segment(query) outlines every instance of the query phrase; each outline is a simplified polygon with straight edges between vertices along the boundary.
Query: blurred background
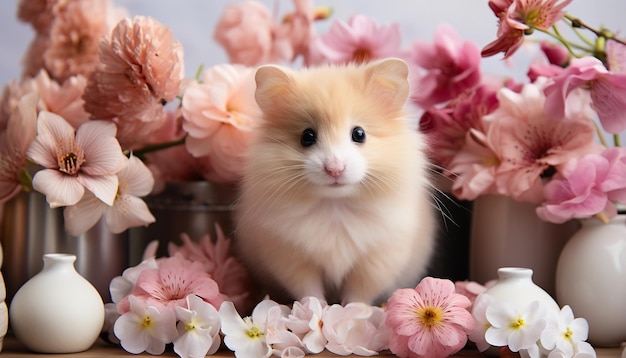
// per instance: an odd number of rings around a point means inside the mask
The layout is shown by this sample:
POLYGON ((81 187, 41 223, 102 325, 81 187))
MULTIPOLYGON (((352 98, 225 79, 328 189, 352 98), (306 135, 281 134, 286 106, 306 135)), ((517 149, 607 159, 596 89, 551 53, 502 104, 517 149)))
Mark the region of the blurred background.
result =
MULTIPOLYGON (((346 21, 353 13, 361 13, 376 18, 380 24, 395 22, 400 23, 404 42, 407 46, 414 40, 418 38, 430 41, 437 26, 443 23, 451 24, 464 39, 476 42, 480 48, 495 39, 497 22, 486 0, 438 0, 434 1, 412 0, 327 0, 314 2, 318 5, 328 5, 335 9, 330 19, 317 22, 316 29, 318 34, 325 34, 334 20, 346 21)), ((199 65, 209 66, 228 61, 224 51, 213 40, 213 29, 225 6, 237 0, 186 0, 182 1, 166 0, 156 2, 152 0, 112 0, 115 4, 125 7, 131 15, 151 16, 171 29, 184 48, 186 73, 192 77, 199 65)), ((27 25, 18 21, 16 17, 17 0, 1 0, 0 6, 0 87, 12 79, 19 77, 21 70, 20 63, 25 50, 34 35, 33 30, 27 25)), ((575 0, 565 9, 572 15, 580 17, 589 24, 599 27, 603 25, 619 33, 625 30, 626 0, 575 0)), ((503 62, 500 55, 483 61, 483 70, 495 73, 512 73, 522 77, 526 71, 525 64, 536 54, 529 46, 515 55, 512 61, 503 62)), ((280 15, 292 9, 292 0, 262 0, 280 15)))

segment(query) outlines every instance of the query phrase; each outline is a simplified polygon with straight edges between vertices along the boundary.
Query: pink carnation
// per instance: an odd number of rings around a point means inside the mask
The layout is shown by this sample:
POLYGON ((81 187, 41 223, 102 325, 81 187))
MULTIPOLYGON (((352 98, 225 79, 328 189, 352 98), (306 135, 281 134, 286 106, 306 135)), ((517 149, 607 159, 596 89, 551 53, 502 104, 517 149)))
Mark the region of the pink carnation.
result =
POLYGON ((476 44, 470 41, 463 42, 454 29, 448 25, 442 25, 437 29, 433 43, 429 44, 422 41, 415 41, 410 55, 413 62, 424 69, 426 73, 414 79, 415 88, 411 98, 416 103, 425 108, 447 101, 470 89, 480 82, 480 51, 476 44))

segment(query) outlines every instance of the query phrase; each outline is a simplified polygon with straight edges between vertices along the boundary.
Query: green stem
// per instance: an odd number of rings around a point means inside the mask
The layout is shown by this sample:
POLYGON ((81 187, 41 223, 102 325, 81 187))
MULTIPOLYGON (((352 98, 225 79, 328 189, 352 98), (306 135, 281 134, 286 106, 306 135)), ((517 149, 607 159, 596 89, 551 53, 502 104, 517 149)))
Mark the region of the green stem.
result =
POLYGON ((615 147, 621 147, 621 140, 619 134, 613 134, 613 140, 615 147))
POLYGON ((598 124, 597 122, 593 121, 593 123, 596 129, 596 132, 601 143, 604 147, 605 147, 609 146, 607 144, 606 138, 605 138, 601 128, 598 124))
POLYGON ((597 37, 601 37, 615 41, 623 45, 626 45, 626 41, 620 39, 615 36, 615 34, 603 29, 597 29, 587 24, 578 18, 572 16, 568 14, 565 14, 564 17, 571 22, 571 28, 583 28, 594 33, 597 37))
POLYGON ((185 143, 186 135, 178 140, 167 142, 150 145, 145 147, 138 150, 132 151, 133 155, 143 160, 146 154, 154 151, 161 150, 165 149, 184 144, 185 143))

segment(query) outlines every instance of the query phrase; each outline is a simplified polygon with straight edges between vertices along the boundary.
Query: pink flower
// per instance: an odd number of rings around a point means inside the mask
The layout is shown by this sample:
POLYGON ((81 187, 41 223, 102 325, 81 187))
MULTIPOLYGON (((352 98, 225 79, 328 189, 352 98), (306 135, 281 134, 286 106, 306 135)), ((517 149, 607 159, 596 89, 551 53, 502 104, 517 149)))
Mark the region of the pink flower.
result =
POLYGON ((595 128, 591 119, 585 111, 572 113, 567 119, 552 118, 544 112, 545 97, 543 93, 543 83, 526 84, 519 94, 505 88, 499 91, 498 96, 500 107, 484 118, 491 123, 487 134, 488 140, 500 160, 496 178, 499 193, 510 196, 514 199, 540 203, 543 199, 543 187, 542 178, 548 178, 563 165, 571 159, 588 153, 597 152, 599 144, 594 144, 595 128))
POLYGON ((33 188, 44 194, 51 207, 67 206, 76 204, 83 196, 85 189, 89 190, 99 199, 108 205, 112 205, 118 190, 118 179, 116 174, 124 168, 127 159, 123 154, 115 136, 115 125, 104 121, 89 121, 83 124, 76 130, 60 116, 46 111, 39 112, 37 124, 37 135, 27 152, 29 158, 45 168, 38 171, 33 178, 33 188))
POLYGON ((401 52, 401 34, 399 24, 379 25, 374 18, 359 14, 355 14, 347 22, 335 21, 327 34, 316 37, 311 44, 311 57, 307 63, 309 65, 316 65, 324 63, 343 64, 351 62, 362 63, 388 57, 398 57, 401 52))
POLYGON ((83 108, 84 102, 82 95, 87 83, 87 78, 81 75, 73 76, 60 83, 51 79, 46 72, 42 69, 34 79, 34 85, 40 93, 40 105, 41 109, 57 114, 65 119, 75 128, 77 128, 89 119, 89 115, 83 108))
POLYGON ((326 349, 335 354, 342 355, 348 355, 353 354, 365 356, 373 355, 382 350, 387 349, 388 336, 389 332, 384 323, 384 311, 379 307, 371 306, 361 303, 353 302, 343 306, 336 304, 329 307, 324 311, 322 319, 322 330, 328 341, 326 345, 326 349))
POLYGON ((613 191, 617 191, 621 194, 626 188, 623 178, 626 178, 626 159, 623 148, 610 148, 599 154, 590 154, 579 159, 570 161, 562 170, 562 175, 548 183, 545 187, 546 201, 537 210, 537 214, 541 219, 557 223, 561 223, 574 218, 587 218, 603 212, 609 217, 616 215, 616 209, 609 196, 613 191))
POLYGON ((569 4, 573 0, 564 0, 559 3, 560 0, 490 0, 489 5, 492 10, 499 20, 499 26, 497 34, 497 39, 483 48, 482 53, 482 57, 488 57, 500 52, 505 52, 505 58, 509 57, 520 47, 524 40, 524 35, 529 34, 535 29, 546 30, 556 22, 562 18, 564 14, 563 8, 569 4))
POLYGON ((193 82, 186 89, 182 100, 183 128, 189 133, 186 142, 186 147, 193 156, 206 158, 210 163, 203 175, 207 180, 218 182, 228 182, 236 180, 242 175, 243 159, 243 154, 248 145, 252 135, 251 129, 260 118, 260 110, 254 98, 255 85, 253 68, 236 65, 224 64, 209 68, 202 74, 202 82, 193 82))
POLYGON ((17 16, 19 20, 30 23, 37 32, 42 33, 47 33, 50 28, 50 24, 53 18, 53 9, 57 4, 59 0, 19 0, 18 7, 17 16))
POLYGON ((19 193, 24 183, 23 171, 25 170, 27 155, 26 157, 27 150, 36 135, 37 108, 38 94, 34 92, 26 95, 21 98, 17 107, 9 119, 6 128, 0 128, 0 205, 9 200, 19 193))
POLYGON ((385 322, 392 330, 389 346, 392 352, 402 357, 446 357, 460 350, 467 343, 467 334, 473 330, 475 323, 468 309, 470 302, 468 298, 455 292, 455 285, 449 280, 426 277, 418 285, 415 289, 400 289, 395 291, 389 299, 385 308, 386 317, 385 322))
POLYGON ((166 307, 172 310, 177 306, 186 307, 186 297, 191 294, 195 294, 215 307, 219 307, 223 300, 217 284, 205 271, 201 263, 189 261, 180 256, 176 256, 164 258, 158 262, 158 269, 145 269, 139 274, 135 286, 128 296, 118 303, 118 311, 123 314, 129 310, 129 296, 134 296, 140 301, 150 306, 154 306, 160 309, 166 307))
POLYGON ((115 122, 118 127, 118 137, 123 147, 128 148, 139 146, 148 141, 152 133, 159 129, 166 120, 167 116, 163 107, 164 103, 171 101, 178 95, 184 73, 182 44, 175 40, 170 29, 151 18, 139 16, 130 19, 124 19, 113 30, 110 38, 100 43, 99 54, 102 64, 90 77, 84 94, 85 108, 93 119, 105 119, 115 122))
POLYGON ((48 45, 43 54, 43 62, 46 69, 54 79, 62 83, 70 77, 79 74, 87 76, 95 69, 99 62, 98 57, 98 46, 101 39, 108 35, 111 28, 108 19, 112 6, 109 1, 95 0, 84 0, 80 1, 70 1, 57 4, 51 24, 48 45))
POLYGON ((618 133, 626 129, 626 73, 619 73, 609 72, 604 66, 601 61, 593 57, 585 57, 580 59, 573 59, 568 67, 559 75, 554 78, 554 83, 545 89, 546 97, 546 113, 553 117, 562 118, 567 110, 566 101, 571 92, 579 87, 588 88, 591 98, 591 106, 597 113, 603 128, 610 133, 618 133))
POLYGON ((219 287, 221 292, 227 300, 232 301, 239 311, 246 312, 249 304, 248 299, 250 294, 249 290, 251 286, 248 272, 245 268, 231 252, 231 240, 225 236, 218 223, 216 227, 217 238, 215 244, 208 234, 203 237, 199 243, 194 243, 186 233, 181 234, 181 239, 183 244, 180 248, 171 242, 168 248, 169 255, 174 256, 178 254, 189 260, 203 264, 206 272, 215 280, 219 287))
POLYGON ((437 30, 432 45, 422 41, 415 41, 410 55, 413 62, 427 71, 414 80, 415 88, 411 98, 416 103, 424 108, 428 108, 436 104, 444 102, 455 97, 478 84, 480 80, 480 51, 476 45, 470 41, 463 42, 454 29, 448 25, 442 25, 437 30))
POLYGON ((540 50, 544 53, 550 64, 562 67, 566 67, 570 59, 570 54, 567 49, 563 45, 557 44, 545 40, 540 42, 540 50))
POLYGON ((626 73, 626 45, 616 41, 608 41, 606 44, 606 59, 607 67, 611 72, 616 73, 626 73))

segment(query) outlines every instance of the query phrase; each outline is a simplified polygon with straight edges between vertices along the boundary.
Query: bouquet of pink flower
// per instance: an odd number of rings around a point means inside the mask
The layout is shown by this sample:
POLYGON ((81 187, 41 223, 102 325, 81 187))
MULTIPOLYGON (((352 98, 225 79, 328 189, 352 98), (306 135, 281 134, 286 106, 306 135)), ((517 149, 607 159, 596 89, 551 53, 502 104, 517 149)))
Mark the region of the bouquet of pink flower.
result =
POLYGON ((141 197, 160 190, 165 182, 205 180, 220 183, 236 183, 242 175, 243 154, 252 137, 252 129, 259 116, 259 110, 254 98, 254 66, 271 62, 290 62, 308 54, 308 43, 313 35, 313 21, 328 16, 328 11, 314 11, 311 1, 295 1, 295 10, 278 23, 263 5, 253 2, 230 6, 224 11, 215 33, 216 40, 224 46, 233 62, 216 65, 199 72, 195 79, 185 79, 182 47, 169 28, 150 17, 131 16, 108 0, 24 1, 18 3, 18 19, 31 24, 36 34, 25 56, 22 79, 6 84, 0 105, 0 204, 9 200, 22 190, 35 190, 45 195, 51 207, 65 207, 64 216, 68 233, 78 236, 93 227, 102 217, 111 232, 119 233, 131 227, 151 224, 155 219, 141 197))
POLYGON ((606 220, 616 214, 616 203, 626 203, 626 153, 619 145, 619 133, 626 128, 626 72, 622 71, 626 63, 626 44, 607 29, 596 29, 565 13, 564 9, 572 0, 531 2, 519 0, 493 0, 488 3, 498 19, 498 38, 481 51, 469 41, 463 42, 450 27, 439 28, 433 45, 420 45, 415 61, 424 71, 422 85, 412 100, 425 110, 420 120, 420 127, 428 134, 434 160, 444 174, 453 180, 452 191, 457 198, 471 200, 483 194, 500 194, 518 200, 536 203, 538 217, 548 221, 561 223, 573 218, 597 217, 606 220), (517 83, 511 79, 495 79, 480 75, 479 56, 490 56, 503 52, 505 58, 512 56, 528 36, 537 32, 545 34, 557 42, 542 41, 540 46, 548 60, 529 66, 529 83, 517 83), (572 42, 563 36, 557 21, 564 21, 582 43, 572 42), (614 136, 615 147, 608 146, 604 136, 608 133, 614 136), (595 37, 588 40, 585 31, 595 37))

